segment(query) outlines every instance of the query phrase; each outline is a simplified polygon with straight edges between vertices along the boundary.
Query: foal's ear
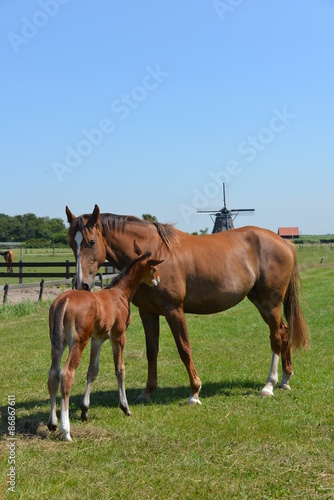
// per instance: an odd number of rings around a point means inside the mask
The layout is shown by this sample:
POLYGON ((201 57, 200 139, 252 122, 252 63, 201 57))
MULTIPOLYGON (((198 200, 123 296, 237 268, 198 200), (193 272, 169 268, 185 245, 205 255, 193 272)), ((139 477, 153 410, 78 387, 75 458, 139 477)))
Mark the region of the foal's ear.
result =
POLYGON ((68 223, 71 224, 76 218, 73 214, 69 209, 67 205, 65 210, 67 217, 68 223))
POLYGON ((98 221, 99 220, 100 212, 99 206, 95 204, 95 206, 93 212, 90 216, 88 221, 87 224, 88 227, 94 227, 98 221))
POLYGON ((136 255, 140 256, 142 254, 142 250, 140 248, 137 244, 135 240, 134 241, 134 250, 136 254, 136 255))
POLYGON ((148 262, 150 264, 151 268, 154 268, 163 262, 165 261, 163 260, 150 259, 148 262))

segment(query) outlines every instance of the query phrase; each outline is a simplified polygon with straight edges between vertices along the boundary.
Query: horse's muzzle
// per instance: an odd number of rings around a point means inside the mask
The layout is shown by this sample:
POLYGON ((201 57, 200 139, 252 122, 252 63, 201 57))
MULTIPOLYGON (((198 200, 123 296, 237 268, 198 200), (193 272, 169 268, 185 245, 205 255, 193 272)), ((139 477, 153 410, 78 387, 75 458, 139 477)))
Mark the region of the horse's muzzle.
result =
POLYGON ((153 286, 156 287, 159 285, 160 281, 160 280, 159 276, 158 276, 154 278, 153 282, 153 286))

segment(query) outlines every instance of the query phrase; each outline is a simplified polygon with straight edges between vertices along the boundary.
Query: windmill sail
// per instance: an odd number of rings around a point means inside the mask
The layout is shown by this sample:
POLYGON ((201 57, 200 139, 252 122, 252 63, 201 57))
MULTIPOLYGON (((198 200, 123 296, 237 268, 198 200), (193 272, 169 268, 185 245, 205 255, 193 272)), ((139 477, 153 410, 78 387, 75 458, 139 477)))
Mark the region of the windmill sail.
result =
POLYGON ((225 188, 225 183, 223 183, 223 191, 222 189, 224 207, 219 210, 198 210, 197 213, 208 213, 213 221, 214 225, 212 233, 216 233, 234 229, 233 221, 237 215, 253 215, 256 209, 235 209, 229 210, 226 205, 225 188))

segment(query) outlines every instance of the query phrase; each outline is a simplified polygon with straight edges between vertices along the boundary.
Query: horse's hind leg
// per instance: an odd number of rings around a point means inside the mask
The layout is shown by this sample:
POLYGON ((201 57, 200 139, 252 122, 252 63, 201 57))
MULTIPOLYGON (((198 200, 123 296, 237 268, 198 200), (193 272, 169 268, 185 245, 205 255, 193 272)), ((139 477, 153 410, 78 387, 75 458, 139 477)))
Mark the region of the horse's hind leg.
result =
POLYGON ((266 383, 260 393, 261 396, 274 396, 273 389, 278 381, 278 372, 279 356, 282 352, 283 344, 282 330, 281 325, 282 325, 281 312, 281 304, 280 304, 274 308, 266 315, 261 313, 263 317, 269 326, 270 330, 270 337, 272 352, 273 352, 271 366, 268 378, 266 383))
POLYGON ((285 389, 286 390, 290 390, 289 380, 293 374, 291 354, 291 347, 289 339, 288 327, 282 319, 280 327, 280 332, 282 340, 282 349, 281 353, 282 363, 282 378, 279 384, 279 388, 285 389))
POLYGON ((71 441, 72 439, 70 435, 69 406, 69 401, 71 389, 74 383, 74 379, 75 371, 79 364, 81 359, 83 350, 87 342, 85 343, 81 342, 75 344, 70 350, 68 358, 60 374, 61 386, 61 409, 60 430, 63 440, 67 441, 71 441))
POLYGON ((80 418, 84 421, 88 421, 88 411, 90 404, 90 396, 92 385, 98 374, 99 370, 99 358, 101 347, 105 339, 96 338, 92 338, 91 341, 90 364, 87 373, 87 384, 86 389, 81 406, 82 413, 80 418))
POLYGON ((263 396, 273 396, 273 389, 278 381, 278 370, 279 356, 281 353, 282 365, 282 378, 279 384, 279 388, 290 390, 289 380, 293 374, 291 354, 291 349, 288 332, 288 328, 284 321, 281 318, 281 304, 272 313, 267 319, 270 329, 270 335, 272 351, 273 351, 272 360, 270 371, 266 384, 259 394, 263 396))
POLYGON ((48 385, 48 389, 50 394, 51 408, 49 417, 47 425, 50 431, 53 431, 57 429, 57 425, 56 402, 56 398, 59 386, 60 378, 60 367, 62 355, 65 348, 63 345, 61 349, 56 348, 52 345, 52 361, 51 366, 49 372, 48 385))

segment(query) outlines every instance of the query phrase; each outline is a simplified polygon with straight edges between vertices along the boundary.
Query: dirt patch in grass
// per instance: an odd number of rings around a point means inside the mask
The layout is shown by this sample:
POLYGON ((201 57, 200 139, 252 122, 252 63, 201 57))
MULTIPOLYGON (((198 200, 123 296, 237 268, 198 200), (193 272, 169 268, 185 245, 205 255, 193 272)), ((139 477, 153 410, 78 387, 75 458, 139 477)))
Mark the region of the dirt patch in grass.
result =
MULTIPOLYGON (((40 287, 38 286, 30 288, 15 289, 11 289, 9 285, 9 288, 7 298, 7 304, 10 305, 18 304, 24 301, 34 302, 38 301, 40 291, 40 287)), ((52 286, 44 288, 42 299, 44 301, 49 299, 53 301, 56 297, 62 293, 66 289, 62 286, 52 286)))

